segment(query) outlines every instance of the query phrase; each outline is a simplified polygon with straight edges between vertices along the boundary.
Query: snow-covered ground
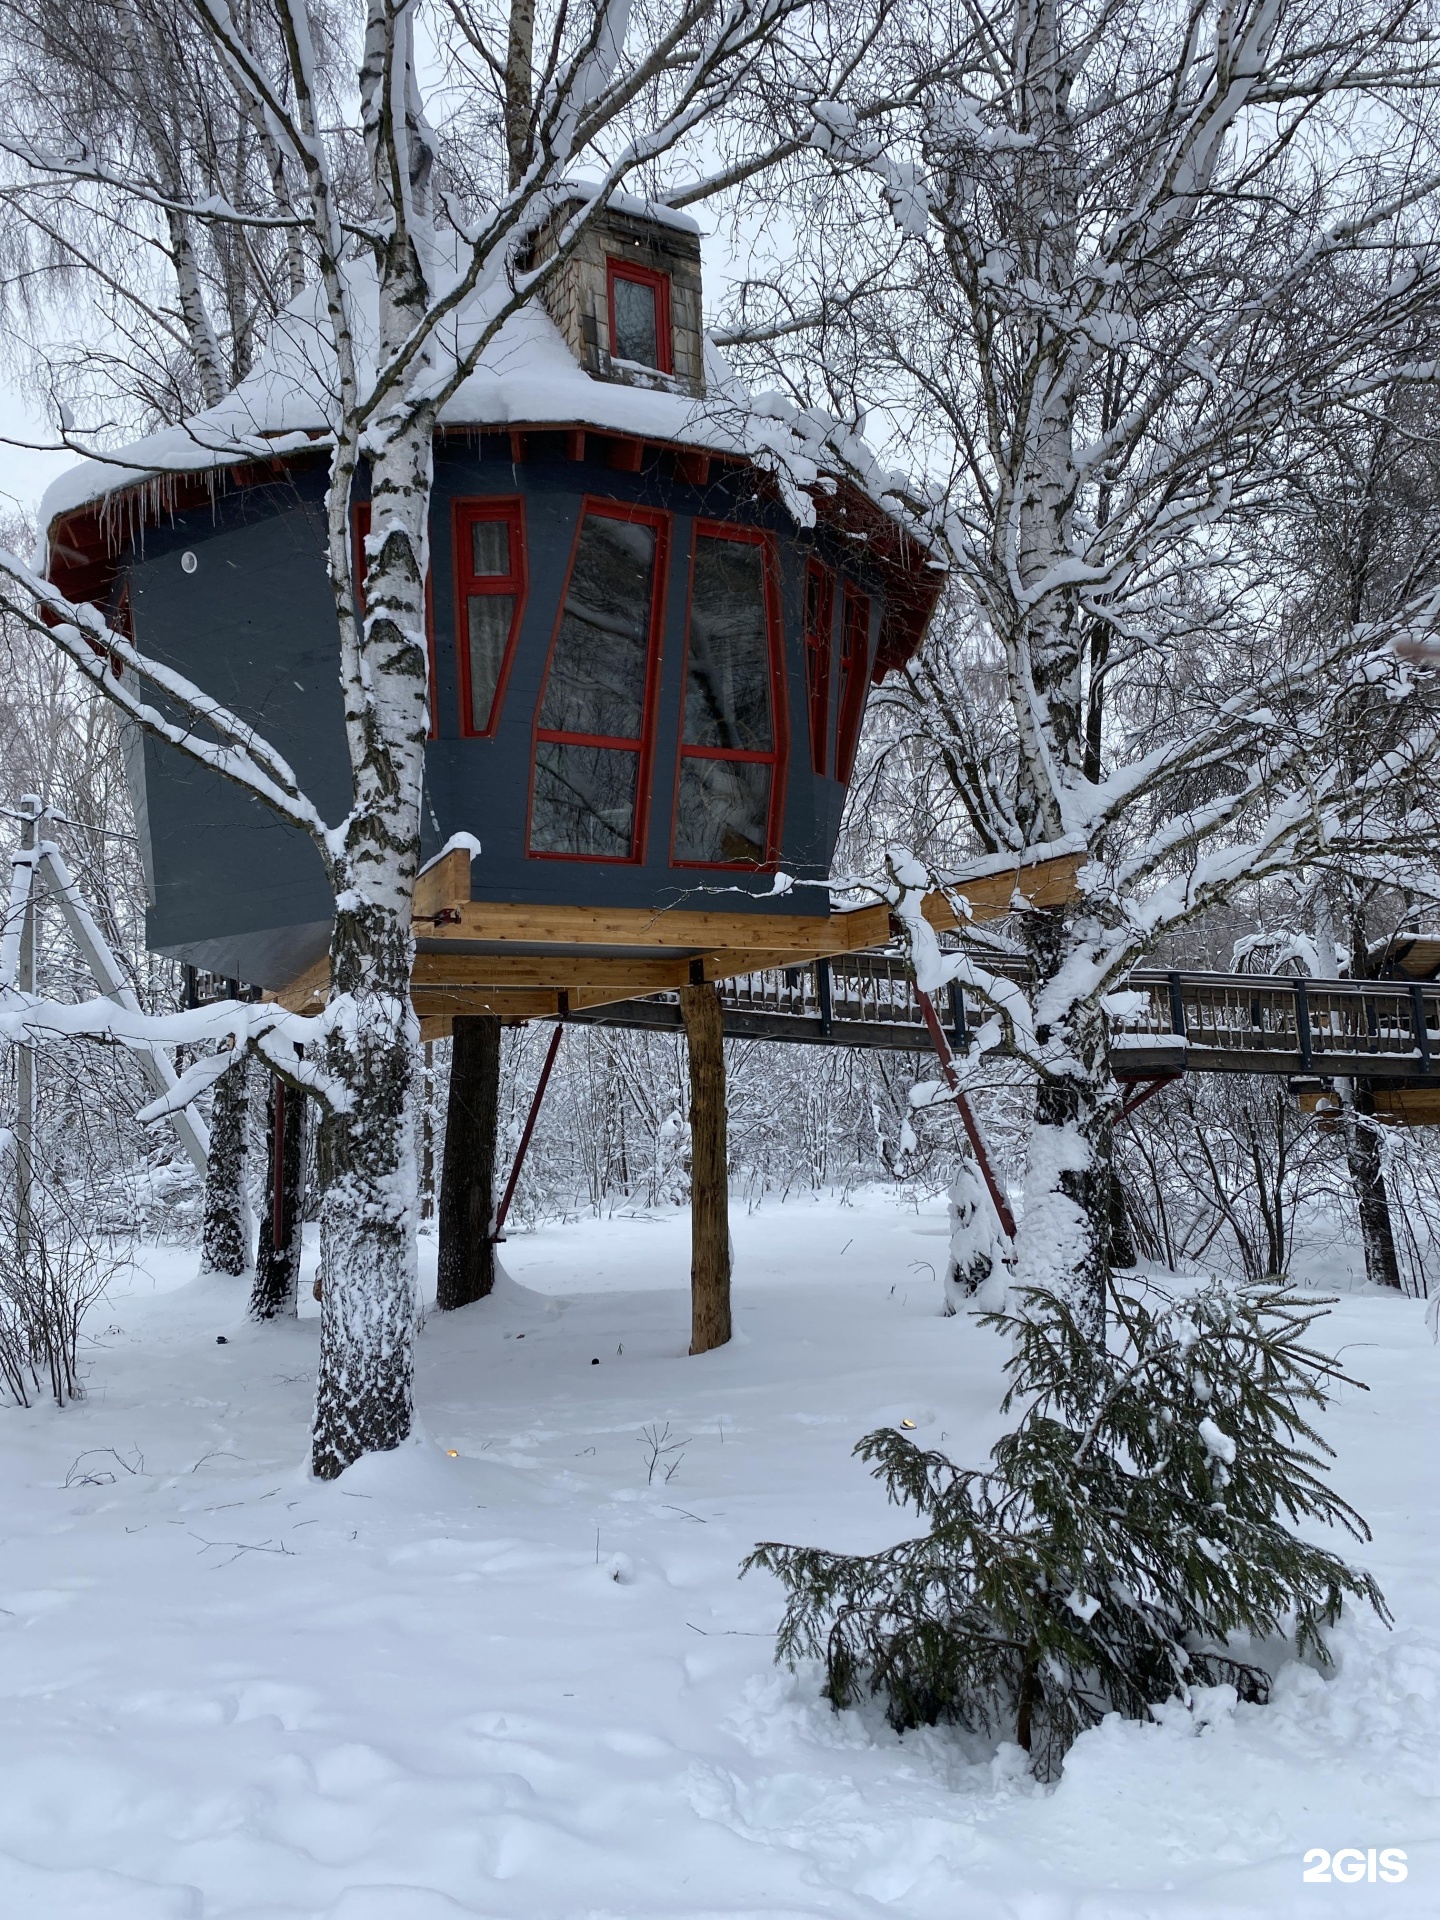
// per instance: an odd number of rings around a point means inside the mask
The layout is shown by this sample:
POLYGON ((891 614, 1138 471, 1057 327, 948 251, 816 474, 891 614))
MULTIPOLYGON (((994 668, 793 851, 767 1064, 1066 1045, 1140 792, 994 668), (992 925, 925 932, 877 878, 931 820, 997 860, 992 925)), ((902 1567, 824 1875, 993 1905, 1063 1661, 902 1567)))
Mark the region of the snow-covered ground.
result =
POLYGON ((861 1432, 908 1417, 923 1440, 978 1461, 997 1432, 998 1342, 964 1318, 939 1318, 945 1213, 873 1194, 853 1204, 794 1203, 735 1218, 737 1339, 723 1351, 688 1359, 687 1217, 570 1224, 509 1241, 497 1299, 427 1324, 418 1351, 423 1438, 320 1487, 303 1470, 316 1324, 249 1328, 238 1283, 193 1279, 194 1256, 155 1252, 95 1320, 87 1401, 71 1409, 0 1412, 0 1920, 631 1920, 831 1920, 1142 1920, 1204 1915, 1440 1914, 1440 1361, 1417 1302, 1347 1295, 1329 1327, 1371 1393, 1348 1393, 1330 1421, 1341 1486, 1376 1528, 1366 1556, 1396 1609, 1395 1632, 1363 1619, 1341 1630, 1334 1675, 1288 1666, 1271 1707, 1170 1715, 1161 1727, 1108 1724, 1080 1741, 1053 1789, 941 1732, 898 1739, 872 1718, 830 1713, 812 1676, 779 1673, 770 1659, 780 1594, 768 1578, 735 1579, 738 1560, 762 1537, 866 1548, 907 1527, 848 1453, 861 1432), (1404 1848, 1405 1884, 1303 1885, 1302 1854, 1311 1848, 1404 1848))

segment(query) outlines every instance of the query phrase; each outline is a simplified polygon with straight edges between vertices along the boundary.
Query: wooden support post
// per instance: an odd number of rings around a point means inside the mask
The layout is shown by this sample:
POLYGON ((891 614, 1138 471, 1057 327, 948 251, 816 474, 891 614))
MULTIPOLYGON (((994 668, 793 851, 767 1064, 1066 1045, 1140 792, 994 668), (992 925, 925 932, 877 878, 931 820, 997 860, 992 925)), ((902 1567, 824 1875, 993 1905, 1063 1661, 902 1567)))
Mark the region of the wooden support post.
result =
POLYGON ((450 1311, 477 1301, 492 1292, 495 1274, 492 1218, 495 1207, 494 1184, 502 1028, 498 1015, 458 1016, 453 1025, 451 1072, 438 1215, 439 1233, 437 1307, 450 1311))
POLYGON ((272 1082, 269 1119, 268 1202, 261 1220, 256 1264, 250 1304, 250 1317, 261 1321, 294 1314, 296 1307, 296 1290, 301 1260, 304 1157, 305 1097, 274 1076, 272 1082))
POLYGON ((707 983, 681 987, 680 999, 688 1046, 690 1086, 692 1252, 692 1356, 726 1344, 732 1336, 729 1245, 725 1073, 721 1008, 717 987, 707 983))

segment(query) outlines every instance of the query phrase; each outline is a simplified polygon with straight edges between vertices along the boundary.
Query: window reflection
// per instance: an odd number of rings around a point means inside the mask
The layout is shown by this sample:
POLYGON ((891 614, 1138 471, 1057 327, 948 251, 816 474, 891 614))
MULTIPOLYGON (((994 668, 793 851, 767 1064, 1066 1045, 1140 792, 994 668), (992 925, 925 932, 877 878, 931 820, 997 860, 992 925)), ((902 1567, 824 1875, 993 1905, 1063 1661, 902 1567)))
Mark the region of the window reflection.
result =
POLYGON ((639 753, 543 739, 537 743, 531 847, 533 851, 599 857, 628 858, 633 849, 635 803, 639 753))
POLYGON ((706 864, 762 863, 766 857, 768 820, 773 769, 767 762, 687 756, 682 760, 674 853, 678 862, 706 864))
POLYGON ((591 511, 581 521, 566 597, 548 668, 539 714, 530 840, 531 851, 581 857, 633 858, 637 842, 636 803, 644 738, 660 539, 659 524, 591 511))
POLYGON ((766 549, 761 538, 696 531, 692 570, 682 750, 673 851, 676 862, 702 864, 760 864, 767 858, 777 732, 774 699, 773 636, 766 549))
POLYGON ((666 274, 643 266, 634 261, 611 259, 606 266, 611 356, 616 360, 654 369, 667 375, 673 371, 669 280, 666 274))
POLYGON ((653 287, 626 277, 617 276, 614 283, 615 334, 614 352, 617 357, 650 367, 658 367, 658 335, 656 291, 653 287))
POLYGON ((685 744, 750 751, 767 751, 773 746, 768 619, 766 603, 764 550, 758 543, 699 535, 695 544, 688 653, 684 736, 685 744))

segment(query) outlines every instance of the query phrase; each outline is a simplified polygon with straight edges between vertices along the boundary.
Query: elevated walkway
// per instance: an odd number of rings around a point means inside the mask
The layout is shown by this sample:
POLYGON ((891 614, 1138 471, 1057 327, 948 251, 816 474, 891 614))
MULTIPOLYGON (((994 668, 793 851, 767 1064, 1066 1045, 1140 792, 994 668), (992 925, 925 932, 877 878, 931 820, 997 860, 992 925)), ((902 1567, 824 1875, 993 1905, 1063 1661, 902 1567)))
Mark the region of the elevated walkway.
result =
MULTIPOLYGON (((1259 1073, 1301 1078, 1359 1078, 1397 1090, 1433 1088, 1440 1119, 1440 983, 1419 980, 1317 981, 1298 977, 1137 969, 1114 997, 1112 1067, 1122 1081, 1152 1081, 1190 1072, 1259 1073)), ((930 1044, 914 983, 903 954, 882 949, 745 974, 718 983, 726 1037, 908 1052, 929 1052, 930 1044)), ((661 1031, 682 1029, 677 994, 664 993, 570 1013, 576 1023, 661 1031)), ((985 1012, 954 985, 936 1003, 955 1054, 964 1055, 985 1012)))

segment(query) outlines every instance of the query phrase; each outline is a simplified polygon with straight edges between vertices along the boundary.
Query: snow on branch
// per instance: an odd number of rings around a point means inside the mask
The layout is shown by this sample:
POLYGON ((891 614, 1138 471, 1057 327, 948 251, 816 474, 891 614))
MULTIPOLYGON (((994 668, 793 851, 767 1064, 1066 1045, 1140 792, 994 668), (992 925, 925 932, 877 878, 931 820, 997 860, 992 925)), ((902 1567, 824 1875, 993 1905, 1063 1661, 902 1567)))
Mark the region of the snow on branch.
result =
POLYGON ((88 679, 144 730, 240 786, 313 838, 327 860, 332 831, 302 789, 289 763, 240 718, 184 676, 141 653, 128 638, 113 628, 93 605, 71 602, 10 552, 0 548, 0 602, 28 626, 60 647, 88 679), (153 685, 187 717, 182 722, 169 719, 139 691, 142 680, 153 685), (196 728, 204 728, 216 737, 205 739, 196 728))
POLYGON ((216 1048, 195 1061, 166 1092, 144 1108, 138 1116, 145 1123, 165 1118, 189 1104, 219 1078, 240 1052, 252 1051, 291 1085, 314 1096, 331 1111, 347 1111, 352 1097, 343 1082, 326 1071, 323 1065, 327 1035, 353 1021, 353 1003, 339 995, 317 1016, 300 1016, 274 1003, 226 1001, 171 1014, 154 1015, 105 997, 67 1004, 9 988, 0 990, 0 1040, 19 1046, 82 1039, 148 1052, 157 1047, 204 1046, 216 1048))

